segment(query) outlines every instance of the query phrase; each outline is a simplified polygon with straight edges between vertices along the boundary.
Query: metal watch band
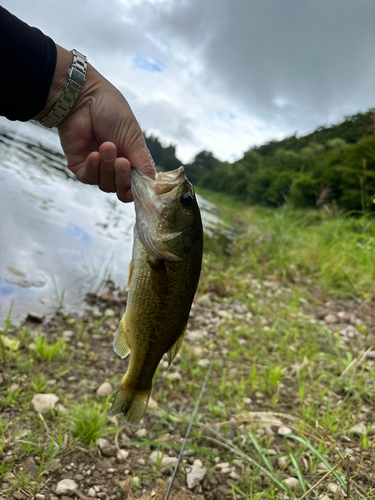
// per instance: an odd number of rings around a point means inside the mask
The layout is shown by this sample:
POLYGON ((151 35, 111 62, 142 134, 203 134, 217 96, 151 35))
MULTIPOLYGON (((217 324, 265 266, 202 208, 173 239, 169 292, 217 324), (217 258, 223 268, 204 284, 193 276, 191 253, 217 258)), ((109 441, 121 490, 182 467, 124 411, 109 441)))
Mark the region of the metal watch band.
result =
POLYGON ((87 69, 87 57, 74 49, 72 50, 73 56, 73 62, 71 68, 69 69, 67 82, 62 93, 58 99, 47 114, 38 121, 41 125, 47 128, 55 127, 62 121, 73 106, 85 82, 85 78, 87 69))

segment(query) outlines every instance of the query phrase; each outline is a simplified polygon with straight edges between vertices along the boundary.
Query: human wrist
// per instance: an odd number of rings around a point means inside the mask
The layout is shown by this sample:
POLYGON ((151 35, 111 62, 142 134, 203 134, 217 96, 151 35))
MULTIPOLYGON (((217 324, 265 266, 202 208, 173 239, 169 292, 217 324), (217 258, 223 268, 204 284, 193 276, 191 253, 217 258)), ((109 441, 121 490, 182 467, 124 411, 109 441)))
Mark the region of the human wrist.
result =
POLYGON ((56 44, 57 55, 56 66, 50 89, 44 109, 39 112, 33 119, 36 120, 40 120, 44 116, 45 116, 55 103, 60 96, 65 86, 67 80, 68 72, 72 64, 73 58, 73 53, 56 44))

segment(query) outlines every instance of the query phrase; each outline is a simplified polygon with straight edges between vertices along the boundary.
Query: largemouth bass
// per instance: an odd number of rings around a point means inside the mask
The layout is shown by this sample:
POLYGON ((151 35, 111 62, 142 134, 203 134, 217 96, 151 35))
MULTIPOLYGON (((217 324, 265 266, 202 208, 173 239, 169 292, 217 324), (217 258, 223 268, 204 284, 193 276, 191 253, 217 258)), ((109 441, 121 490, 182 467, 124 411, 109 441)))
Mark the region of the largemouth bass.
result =
POLYGON ((114 339, 114 350, 122 359, 130 354, 129 366, 118 390, 111 411, 111 415, 124 414, 126 421, 131 424, 138 424, 144 413, 151 393, 153 376, 164 354, 167 353, 170 365, 180 349, 185 333, 190 310, 199 279, 201 267, 203 247, 203 231, 200 213, 193 187, 185 176, 183 166, 176 170, 164 173, 157 173, 155 181, 135 169, 131 169, 131 182, 136 214, 132 260, 129 267, 128 294, 126 310, 114 339))

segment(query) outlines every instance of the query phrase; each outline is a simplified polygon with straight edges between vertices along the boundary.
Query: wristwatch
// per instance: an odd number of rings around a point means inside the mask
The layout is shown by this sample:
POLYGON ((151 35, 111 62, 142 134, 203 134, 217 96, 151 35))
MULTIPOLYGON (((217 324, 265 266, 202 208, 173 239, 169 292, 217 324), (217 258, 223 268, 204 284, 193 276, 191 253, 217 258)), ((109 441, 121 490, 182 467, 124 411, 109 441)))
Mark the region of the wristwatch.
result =
POLYGON ((68 73, 67 81, 63 91, 59 98, 55 103, 47 114, 38 121, 41 125, 47 128, 55 127, 62 121, 73 106, 85 82, 85 78, 87 69, 87 57, 74 49, 72 50, 73 56, 73 61, 68 73))

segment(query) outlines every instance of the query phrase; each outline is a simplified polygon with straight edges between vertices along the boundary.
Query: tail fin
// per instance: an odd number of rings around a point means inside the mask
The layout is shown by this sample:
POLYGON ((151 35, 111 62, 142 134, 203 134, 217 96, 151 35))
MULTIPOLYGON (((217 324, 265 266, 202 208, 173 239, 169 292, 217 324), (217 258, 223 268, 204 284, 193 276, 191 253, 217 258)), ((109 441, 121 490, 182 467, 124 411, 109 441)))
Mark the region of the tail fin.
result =
POLYGON ((111 410, 110 415, 113 416, 123 414, 127 423, 134 425, 138 424, 142 417, 146 409, 151 392, 151 388, 147 391, 128 391, 124 390, 121 384, 116 394, 111 410))

